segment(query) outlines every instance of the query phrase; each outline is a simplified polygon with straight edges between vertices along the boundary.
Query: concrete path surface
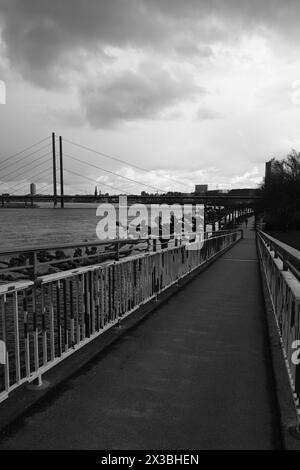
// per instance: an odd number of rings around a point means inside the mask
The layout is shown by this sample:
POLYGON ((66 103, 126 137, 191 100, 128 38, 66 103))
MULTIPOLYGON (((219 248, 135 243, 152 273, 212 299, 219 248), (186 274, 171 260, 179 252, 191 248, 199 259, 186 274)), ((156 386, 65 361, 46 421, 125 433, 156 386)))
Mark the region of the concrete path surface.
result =
POLYGON ((198 449, 273 449, 279 447, 278 425, 270 367, 258 262, 253 231, 246 230, 244 239, 235 246, 139 325, 57 390, 12 427, 0 442, 0 449, 198 449))

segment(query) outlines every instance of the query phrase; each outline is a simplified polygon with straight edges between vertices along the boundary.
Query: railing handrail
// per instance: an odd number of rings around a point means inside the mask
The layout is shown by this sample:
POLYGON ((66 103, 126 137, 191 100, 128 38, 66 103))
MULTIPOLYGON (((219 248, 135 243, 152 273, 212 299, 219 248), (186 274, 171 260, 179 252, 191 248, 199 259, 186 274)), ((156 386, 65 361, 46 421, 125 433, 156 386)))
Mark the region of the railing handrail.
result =
POLYGON ((57 244, 49 245, 38 245, 16 248, 12 249, 0 250, 0 256, 10 255, 17 254, 24 254, 36 252, 47 251, 53 251, 59 249, 70 249, 80 247, 100 246, 121 244, 138 244, 149 239, 118 239, 102 241, 97 241, 97 240, 85 242, 79 242, 81 241, 74 242, 57 244))
MULTIPOLYGON (((79 242, 81 241, 74 242, 48 245, 42 245, 28 246, 10 249, 0 250, 0 256, 12 255, 17 254, 26 254, 36 252, 49 251, 53 251, 59 249, 70 249, 79 247, 86 248, 84 247, 101 246, 113 245, 124 244, 122 245, 131 244, 139 244, 151 240, 161 238, 158 236, 151 235, 147 237, 135 239, 129 238, 124 239, 120 238, 111 240, 99 241, 96 240, 84 242, 86 241, 79 242)), ((236 231, 242 229, 227 229, 229 230, 211 231, 201 232, 204 234, 213 234, 232 233, 236 231)), ((180 236, 184 237, 188 235, 197 235, 197 232, 183 232, 180 236)), ((178 235, 180 234, 171 234, 171 239, 173 235, 178 235)))
POLYGON ((297 379, 297 362, 294 361, 293 356, 295 350, 294 345, 297 345, 299 340, 299 330, 296 326, 299 322, 299 311, 296 306, 300 295, 300 252, 260 230, 257 230, 257 243, 259 258, 264 275, 265 280, 274 315, 286 366, 291 387, 292 396, 294 400, 295 408, 296 426, 300 431, 300 385, 297 379))
MULTIPOLYGON (((64 279, 80 272, 86 272, 90 270, 98 269, 100 265, 104 267, 110 265, 114 265, 117 261, 113 259, 104 260, 84 266, 79 266, 55 273, 41 275, 37 275, 35 279, 24 279, 16 280, 0 285, 0 295, 6 292, 22 289, 26 285, 33 285, 35 281, 38 284, 46 282, 50 279, 57 280, 64 279)), ((225 237, 230 234, 241 233, 241 238, 243 238, 243 229, 239 228, 231 229, 218 231, 204 232, 204 234, 217 234, 208 238, 202 241, 212 240, 218 238, 225 237)), ((125 262, 133 257, 136 258, 147 255, 148 256, 155 255, 159 251, 167 252, 169 250, 174 248, 159 248, 158 250, 151 252, 146 252, 139 254, 129 255, 121 260, 117 259, 118 262, 125 262)), ((71 257, 59 260, 55 260, 44 262, 39 261, 37 266, 51 266, 51 264, 56 265, 60 263, 67 262, 74 259, 71 257)), ((19 271, 26 268, 26 269, 33 268, 34 264, 27 264, 29 265, 18 266, 11 268, 0 269, 0 273, 3 272, 19 271)), ((86 259, 95 257, 95 255, 87 255, 89 256, 76 258, 77 259, 86 259)), ((196 232, 189 232, 184 235, 191 234, 195 235, 196 232)), ((119 239, 116 243, 121 241, 119 239)))
POLYGON ((287 266, 300 282, 300 251, 273 237, 259 229, 258 228, 257 232, 260 237, 267 243, 268 243, 271 249, 275 252, 275 256, 281 259, 283 263, 283 268, 285 271, 287 266))

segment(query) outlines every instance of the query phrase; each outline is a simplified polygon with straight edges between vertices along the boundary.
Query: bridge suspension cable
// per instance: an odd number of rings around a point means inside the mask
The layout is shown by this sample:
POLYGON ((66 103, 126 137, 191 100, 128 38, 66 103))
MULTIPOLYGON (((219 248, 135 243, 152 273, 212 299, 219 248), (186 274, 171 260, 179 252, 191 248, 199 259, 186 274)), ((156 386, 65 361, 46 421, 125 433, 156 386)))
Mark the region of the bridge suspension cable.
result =
MULTIPOLYGON (((34 180, 35 184, 38 184, 39 182, 43 182, 45 181, 44 177, 52 171, 52 167, 51 166, 49 167, 44 169, 40 172, 34 175, 31 175, 31 179, 34 180), (39 176, 42 175, 42 177, 37 179, 38 175, 39 176)), ((15 194, 21 189, 27 185, 28 185, 28 181, 25 182, 20 184, 16 184, 8 189, 8 192, 13 195, 14 194, 15 194)))
POLYGON ((150 185, 125 176, 106 169, 85 161, 81 160, 66 153, 64 153, 64 156, 78 162, 89 166, 97 169, 111 174, 115 176, 117 176, 126 180, 134 183, 151 189, 156 191, 163 192, 165 191, 163 190, 158 188, 150 185))
MULTIPOLYGON (((17 165, 20 163, 22 163, 29 157, 49 147, 49 145, 45 146, 32 153, 23 157, 19 160, 15 162, 13 162, 7 165, 2 168, 0 168, 0 174, 1 178, 5 178, 6 176, 5 174, 3 177, 2 173, 3 171, 9 169, 10 167, 14 167, 16 168, 13 168, 11 172, 7 173, 9 174, 13 173, 19 170, 20 169, 22 169, 22 167, 15 167, 17 165)), ((41 156, 39 156, 39 157, 32 161, 29 161, 26 165, 26 166, 30 166, 31 165, 41 158, 43 157, 41 156)), ((49 151, 46 155, 44 156, 48 155, 49 151)), ((22 166, 25 167, 25 165, 22 166)))
MULTIPOLYGON (((4 181, 4 179, 13 174, 14 176, 18 176, 18 177, 22 176, 28 172, 28 167, 34 163, 41 160, 50 155, 51 152, 47 152, 47 153, 40 156, 33 162, 29 163, 27 163, 16 170, 13 170, 4 175, 1 175, 1 180, 4 181), (18 174, 19 171, 24 169, 25 167, 26 169, 26 170, 20 174, 18 174)), ((31 171, 47 162, 47 160, 44 161, 36 165, 32 168, 31 167, 31 171)))
MULTIPOLYGON (((49 139, 51 138, 49 136, 35 143, 30 146, 19 151, 18 152, 7 157, 2 160, 1 158, 1 161, 0 166, 7 161, 9 161, 17 156, 21 155, 21 154, 30 150, 36 146, 39 145, 49 139)), ((49 143, 48 145, 37 150, 22 158, 23 159, 36 153, 40 150, 46 148, 52 144, 49 143)), ((4 169, 3 167, 1 170, 4 169)), ((14 163, 9 163, 12 164, 14 163)))
MULTIPOLYGON (((7 190, 11 195, 15 194, 21 190, 19 189, 21 189, 27 186, 28 188, 28 181, 23 180, 23 182, 17 183, 13 185, 10 186, 7 190)), ((49 170, 51 170, 51 167, 49 167, 38 173, 34 175, 32 175, 32 179, 34 179, 35 184, 38 184, 39 182, 43 182, 45 181, 44 177, 48 174, 49 170), (41 175, 43 176, 37 179, 37 175, 38 176, 41 175)))
MULTIPOLYGON (((153 176, 152 170, 147 169, 137 165, 133 164, 118 157, 110 155, 106 153, 101 152, 86 146, 67 139, 63 139, 64 141, 70 144, 99 155, 109 159, 113 160, 131 167, 150 174, 153 176)), ((184 186, 187 188, 187 184, 174 178, 164 175, 160 175, 160 177, 184 186)))
MULTIPOLYGON (((95 179, 90 178, 84 175, 82 175, 78 173, 73 171, 74 170, 69 170, 65 168, 65 171, 74 175, 95 183, 97 183, 95 180, 95 179)), ((101 182, 101 186, 102 185, 109 188, 119 191, 121 193, 125 193, 129 195, 130 194, 129 192, 111 185, 104 183, 101 182)))

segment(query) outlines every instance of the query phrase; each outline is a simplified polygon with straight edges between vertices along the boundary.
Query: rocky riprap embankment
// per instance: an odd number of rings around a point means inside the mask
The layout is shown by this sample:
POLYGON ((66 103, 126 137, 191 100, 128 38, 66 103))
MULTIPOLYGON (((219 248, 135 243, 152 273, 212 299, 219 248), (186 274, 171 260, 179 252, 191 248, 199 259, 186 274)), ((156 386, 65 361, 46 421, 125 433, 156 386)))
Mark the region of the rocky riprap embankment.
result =
MULTIPOLYGON (((82 266, 86 266, 109 260, 115 259, 115 245, 108 245, 103 248, 98 248, 95 246, 88 248, 77 248, 73 250, 42 251, 37 253, 37 259, 38 263, 37 270, 37 275, 42 276, 72 269, 82 266)), ((30 279, 32 275, 32 269, 29 267, 31 263, 31 259, 29 254, 20 254, 20 255, 0 260, 0 284, 25 279, 30 279)), ((126 245, 121 248, 119 253, 121 257, 126 256, 131 253, 138 252, 146 247, 142 243, 135 247, 135 251, 133 252, 130 246, 126 245)))

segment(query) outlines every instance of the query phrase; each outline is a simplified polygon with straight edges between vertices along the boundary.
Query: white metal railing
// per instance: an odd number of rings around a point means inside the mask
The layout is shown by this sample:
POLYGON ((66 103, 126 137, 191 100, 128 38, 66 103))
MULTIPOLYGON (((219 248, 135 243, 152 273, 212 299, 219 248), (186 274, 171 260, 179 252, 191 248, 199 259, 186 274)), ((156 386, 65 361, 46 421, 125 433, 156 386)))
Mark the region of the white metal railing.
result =
POLYGON ((272 303, 281 343, 289 377, 292 391, 300 424, 300 366, 299 362, 300 356, 300 273, 300 252, 259 230, 257 234, 258 251, 266 277, 269 292, 272 303))
POLYGON ((242 237, 242 230, 233 230, 213 234, 203 241, 188 245, 177 242, 178 246, 140 254, 113 261, 109 261, 38 277, 32 280, 21 281, 0 286, 0 401, 4 400, 12 390, 24 383, 36 380, 41 381, 42 374, 117 323, 122 319, 188 274, 230 246, 242 237))

